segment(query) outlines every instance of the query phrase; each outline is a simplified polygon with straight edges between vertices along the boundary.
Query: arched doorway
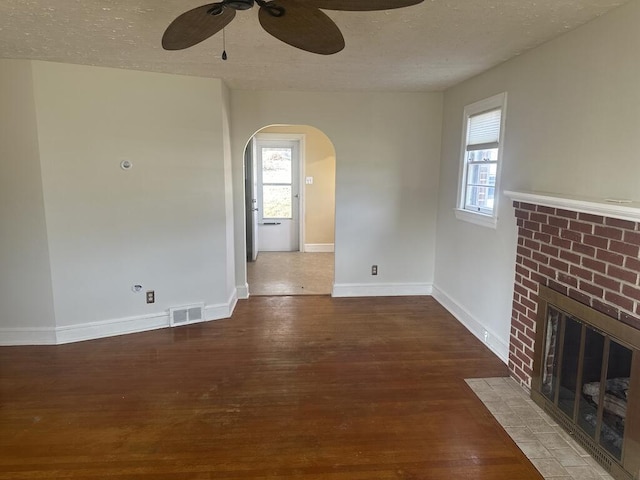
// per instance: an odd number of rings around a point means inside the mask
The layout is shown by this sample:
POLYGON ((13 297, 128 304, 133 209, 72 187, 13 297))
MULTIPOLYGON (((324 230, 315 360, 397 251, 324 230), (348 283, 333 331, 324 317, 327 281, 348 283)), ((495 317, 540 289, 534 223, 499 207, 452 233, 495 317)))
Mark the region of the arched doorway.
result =
POLYGON ((279 125, 265 127, 257 132, 248 143, 245 152, 245 191, 247 266, 247 280, 250 295, 298 295, 331 294, 334 279, 335 219, 335 150, 332 143, 324 133, 314 127, 303 125, 279 125))

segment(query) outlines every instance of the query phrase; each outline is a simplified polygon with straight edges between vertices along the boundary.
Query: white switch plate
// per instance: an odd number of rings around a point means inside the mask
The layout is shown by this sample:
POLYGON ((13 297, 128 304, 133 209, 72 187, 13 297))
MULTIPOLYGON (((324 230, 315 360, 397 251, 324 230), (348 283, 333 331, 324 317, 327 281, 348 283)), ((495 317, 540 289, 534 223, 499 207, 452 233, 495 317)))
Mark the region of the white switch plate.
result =
POLYGON ((307 178, 306 176, 305 183, 308 185, 312 185, 313 183, 313 178, 312 176, 308 176, 307 178))

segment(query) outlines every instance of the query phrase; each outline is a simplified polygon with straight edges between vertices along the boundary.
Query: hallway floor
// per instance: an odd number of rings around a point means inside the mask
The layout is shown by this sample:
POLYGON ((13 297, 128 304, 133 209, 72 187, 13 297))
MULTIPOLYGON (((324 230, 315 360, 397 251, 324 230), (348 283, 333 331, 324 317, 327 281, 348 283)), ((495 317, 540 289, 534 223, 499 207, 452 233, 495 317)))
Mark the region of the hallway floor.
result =
POLYGON ((334 278, 334 253, 269 252, 260 252, 256 261, 247 263, 247 272, 250 295, 331 295, 334 278))

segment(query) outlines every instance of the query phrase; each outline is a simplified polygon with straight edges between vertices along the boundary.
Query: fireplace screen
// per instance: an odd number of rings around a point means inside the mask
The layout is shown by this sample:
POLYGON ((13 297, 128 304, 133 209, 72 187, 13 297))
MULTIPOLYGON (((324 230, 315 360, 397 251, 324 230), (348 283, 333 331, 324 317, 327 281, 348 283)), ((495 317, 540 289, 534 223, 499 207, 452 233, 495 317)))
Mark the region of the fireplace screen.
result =
POLYGON ((640 357, 640 332, 615 319, 606 316, 545 287, 541 287, 532 391, 532 398, 550 413, 584 445, 616 478, 625 479, 638 478, 640 466, 640 404, 637 397, 630 396, 638 390, 640 357))

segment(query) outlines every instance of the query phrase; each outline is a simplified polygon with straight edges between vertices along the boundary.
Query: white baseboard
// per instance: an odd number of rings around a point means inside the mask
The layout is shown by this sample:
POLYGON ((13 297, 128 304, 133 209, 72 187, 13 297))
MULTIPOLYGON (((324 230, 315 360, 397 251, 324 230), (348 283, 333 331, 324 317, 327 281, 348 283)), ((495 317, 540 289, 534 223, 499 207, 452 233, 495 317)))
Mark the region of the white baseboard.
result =
POLYGON ((38 345, 52 345, 56 344, 56 335, 55 328, 41 327, 34 327, 32 328, 26 327, 24 328, 0 328, 0 346, 38 345))
MULTIPOLYGON (((63 344, 153 330, 170 326, 169 312, 161 312, 152 314, 114 319, 71 325, 48 329, 44 328, 6 328, 0 329, 0 345, 32 345, 63 344)), ((238 297, 235 289, 226 303, 207 305, 204 310, 204 321, 210 321, 230 317, 237 303, 238 297)))
POLYGON ((335 251, 335 245, 332 243, 325 244, 304 244, 304 253, 331 253, 335 251))
POLYGON ((447 294, 434 285, 432 296, 464 326, 476 337, 483 343, 506 364, 508 363, 509 351, 508 343, 506 343, 501 339, 492 331, 488 329, 470 313, 456 302, 447 294), (487 335, 485 342, 485 333, 487 335))
POLYGON ((56 327, 56 332, 57 344, 63 344, 94 339, 153 330, 169 326, 169 313, 157 313, 152 314, 99 321, 56 327))
POLYGON ((408 296, 431 295, 432 289, 432 285, 428 283, 396 283, 391 284, 333 284, 332 297, 351 297, 392 296, 408 296))
POLYGON ((237 296, 238 299, 248 299, 250 294, 249 293, 249 287, 248 283, 245 282, 245 284, 241 286, 236 286, 237 296))

